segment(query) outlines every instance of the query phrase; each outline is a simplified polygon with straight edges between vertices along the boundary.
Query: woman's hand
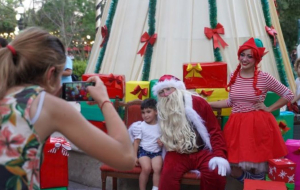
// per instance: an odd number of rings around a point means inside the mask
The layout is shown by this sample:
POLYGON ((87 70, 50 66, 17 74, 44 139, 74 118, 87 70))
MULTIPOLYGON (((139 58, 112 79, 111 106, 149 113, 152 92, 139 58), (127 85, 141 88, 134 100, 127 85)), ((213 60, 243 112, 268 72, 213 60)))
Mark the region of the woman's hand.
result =
POLYGON ((262 110, 267 112, 271 112, 271 111, 269 107, 265 107, 267 106, 262 102, 254 104, 254 108, 257 110, 262 110))
POLYGON ((106 87, 98 76, 93 76, 89 78, 88 78, 87 82, 95 82, 95 86, 89 86, 88 85, 87 90, 98 105, 101 105, 104 101, 109 100, 106 87))

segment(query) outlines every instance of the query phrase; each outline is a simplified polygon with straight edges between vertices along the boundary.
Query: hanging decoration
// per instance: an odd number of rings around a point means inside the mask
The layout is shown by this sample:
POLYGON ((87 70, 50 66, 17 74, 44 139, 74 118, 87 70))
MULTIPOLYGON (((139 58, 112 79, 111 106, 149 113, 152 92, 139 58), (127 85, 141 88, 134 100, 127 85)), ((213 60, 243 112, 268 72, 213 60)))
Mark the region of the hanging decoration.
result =
POLYGON ((270 36, 271 38, 272 36, 274 41, 273 46, 276 46, 276 38, 277 32, 272 25, 271 27, 265 26, 265 29, 269 36, 270 36))
POLYGON ((153 34, 151 37, 146 31, 142 36, 140 41, 142 42, 140 43, 145 43, 142 48, 141 48, 137 54, 140 54, 142 56, 145 54, 146 48, 147 47, 149 43, 153 46, 157 38, 157 34, 153 34))
MULTIPOLYGON (((149 76, 150 72, 151 62, 153 50, 153 44, 149 43, 148 43, 144 57, 144 63, 142 73, 142 81, 149 81, 149 76)), ((156 10, 156 6, 157 0, 149 0, 149 4, 148 19, 148 27, 149 25, 148 34, 149 36, 153 36, 155 33, 155 22, 156 22, 155 18, 156 10)))
POLYGON ((103 43, 102 48, 99 55, 96 65, 95 71, 93 72, 98 73, 99 73, 105 53, 107 44, 109 40, 109 36, 111 29, 112 24, 118 2, 118 0, 112 0, 110 6, 108 15, 105 26, 107 27, 107 35, 106 39, 103 43))
POLYGON ((218 24, 217 24, 215 29, 213 29, 206 27, 204 28, 204 32, 207 38, 209 39, 213 38, 213 43, 214 49, 219 48, 220 48, 219 44, 219 42, 224 49, 226 45, 227 46, 229 45, 223 40, 219 34, 223 34, 225 33, 224 28, 219 22, 218 24))
MULTIPOLYGON (((279 74, 281 83, 288 87, 290 87, 289 86, 286 74, 280 49, 279 50, 278 42, 274 47, 273 45, 273 50, 276 62, 277 69, 279 74)), ((272 26, 271 18, 270 13, 268 0, 261 0, 261 2, 265 19, 266 25, 266 26, 271 28, 272 26)), ((273 42, 271 43, 274 44, 274 39, 272 38, 269 39, 273 42)))
POLYGON ((107 26, 105 25, 102 27, 101 28, 102 42, 100 46, 101 47, 103 47, 104 43, 106 42, 108 37, 108 33, 107 26))
MULTIPOLYGON (((209 4, 209 10, 210 24, 212 29, 215 29, 217 25, 217 9, 216 0, 208 0, 209 4)), ((220 52, 220 48, 216 47, 218 48, 214 48, 214 52, 215 62, 219 62, 222 61, 222 57, 220 52)))

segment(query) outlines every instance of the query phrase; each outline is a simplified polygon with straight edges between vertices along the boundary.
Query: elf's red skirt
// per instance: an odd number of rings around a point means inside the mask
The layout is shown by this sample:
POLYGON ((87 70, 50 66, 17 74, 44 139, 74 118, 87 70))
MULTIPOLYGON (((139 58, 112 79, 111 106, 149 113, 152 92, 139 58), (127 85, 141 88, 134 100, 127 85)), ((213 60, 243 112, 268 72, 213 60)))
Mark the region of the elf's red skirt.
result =
POLYGON ((231 114, 228 121, 225 126, 224 130, 224 134, 227 145, 228 151, 228 162, 233 163, 247 162, 258 163, 265 162, 269 159, 279 158, 285 156, 288 152, 280 131, 279 127, 274 117, 271 113, 263 111, 251 111, 253 112, 239 113, 235 113, 231 114))

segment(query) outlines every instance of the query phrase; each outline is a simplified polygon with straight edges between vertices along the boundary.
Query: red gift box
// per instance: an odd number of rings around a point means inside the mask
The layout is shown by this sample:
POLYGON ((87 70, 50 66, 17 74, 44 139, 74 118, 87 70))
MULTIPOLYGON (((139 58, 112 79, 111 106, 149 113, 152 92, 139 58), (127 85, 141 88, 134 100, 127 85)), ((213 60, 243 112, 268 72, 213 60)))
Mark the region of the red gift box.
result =
POLYGON ((224 88, 227 84, 227 64, 223 62, 214 62, 212 63, 187 63, 183 65, 183 82, 184 82, 187 89, 206 88, 224 88))
POLYGON ((82 80, 85 81, 90 77, 93 76, 98 76, 102 80, 105 85, 107 89, 108 95, 110 99, 114 99, 118 97, 119 99, 123 99, 125 90, 125 76, 123 75, 104 74, 97 74, 94 73, 90 74, 83 74, 82 76, 82 80))
POLYGON ((43 190, 43 188, 66 187, 68 186, 68 150, 71 150, 70 143, 65 140, 64 138, 60 137, 51 137, 49 138, 48 138, 44 146, 43 151, 43 159, 40 171, 40 186, 43 190))
POLYGON ((268 177, 273 181, 281 181, 287 183, 294 183, 295 173, 296 164, 292 161, 286 158, 282 158, 284 159, 271 159, 267 162, 269 162, 269 170, 268 177))
POLYGON ((91 123, 99 129, 100 129, 104 132, 107 133, 107 130, 106 125, 104 121, 93 121, 89 120, 90 124, 91 123))
POLYGON ((287 190, 285 183, 283 182, 272 181, 256 180, 245 179, 244 182, 244 190, 287 190))

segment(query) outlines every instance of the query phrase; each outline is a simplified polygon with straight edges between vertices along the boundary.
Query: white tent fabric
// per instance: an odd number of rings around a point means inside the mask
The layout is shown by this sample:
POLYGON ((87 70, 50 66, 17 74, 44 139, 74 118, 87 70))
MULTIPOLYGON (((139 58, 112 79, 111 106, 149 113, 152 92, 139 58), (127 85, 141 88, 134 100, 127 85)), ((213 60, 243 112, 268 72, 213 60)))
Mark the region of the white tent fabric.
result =
MULTIPOLYGON (((183 72, 182 67, 183 63, 196 62, 214 62, 213 46, 212 41, 207 39, 204 33, 204 27, 210 27, 208 0, 157 0, 156 11, 156 21, 155 26, 157 35, 157 39, 153 49, 150 76, 149 80, 158 78, 164 74, 171 74, 183 79, 183 72)), ((109 40, 101 68, 100 73, 106 74, 110 73, 117 74, 125 74, 126 81, 133 80, 141 80, 143 64, 143 57, 137 54, 139 50, 144 44, 140 42, 140 38, 145 31, 148 31, 148 12, 149 0, 119 0, 114 18, 109 40)), ((269 53, 265 55, 261 64, 261 70, 268 72, 276 78, 279 79, 278 73, 270 39, 265 30, 265 21, 260 0, 217 0, 217 21, 224 26, 225 34, 221 36, 229 46, 221 49, 222 58, 228 65, 228 76, 233 72, 238 63, 236 52, 241 44, 251 37, 257 37, 261 39, 269 53)), ((99 30, 93 50, 85 73, 93 73, 100 50, 99 46, 102 41, 99 30)), ((285 62, 287 73, 291 72, 291 68, 287 66, 289 62, 285 57, 285 62)), ((289 77, 289 83, 294 90, 293 79, 289 77)), ((273 23, 279 21, 273 18, 278 15, 271 14, 273 23)), ((287 54, 285 49, 281 48, 282 54, 287 54)), ((270 1, 270 7, 275 5, 270 1)), ((275 27, 281 27, 278 23, 275 27)), ((105 9, 107 14, 108 5, 105 9)), ((101 25, 105 25, 104 20, 101 25)))

